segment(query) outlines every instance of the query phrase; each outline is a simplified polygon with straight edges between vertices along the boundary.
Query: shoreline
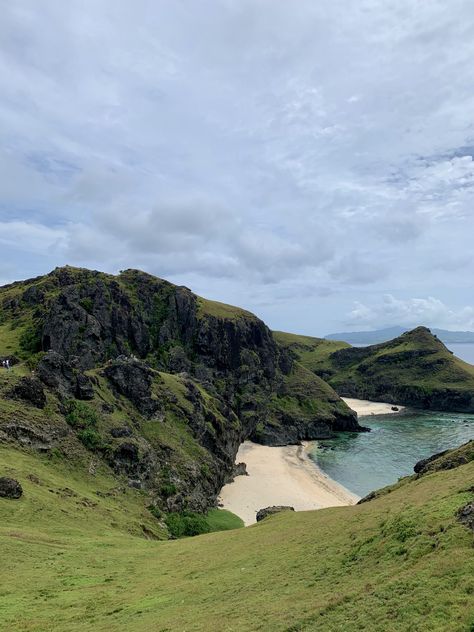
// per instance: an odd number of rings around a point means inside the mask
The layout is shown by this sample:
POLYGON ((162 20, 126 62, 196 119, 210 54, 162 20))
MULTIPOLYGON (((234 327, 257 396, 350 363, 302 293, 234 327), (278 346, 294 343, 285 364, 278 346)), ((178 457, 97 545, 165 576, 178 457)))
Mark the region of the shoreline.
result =
MULTIPOLYGON (((274 505, 286 505, 294 507, 295 511, 315 510, 335 506, 355 505, 360 498, 349 490, 326 475, 309 456, 308 452, 313 442, 304 442, 299 445, 291 445, 280 447, 269 447, 246 441, 239 447, 235 463, 244 462, 247 466, 247 475, 236 476, 234 480, 223 487, 219 496, 219 505, 240 517, 247 526, 255 523, 257 510, 274 505)), ((360 416, 395 414, 403 411, 406 407, 383 402, 375 402, 350 398, 342 398, 350 408, 360 416)))
POLYGON ((358 416, 382 415, 389 414, 396 414, 405 410, 407 406, 382 402, 377 402, 366 400, 342 397, 341 399, 353 410, 357 413, 358 416), (397 410, 393 410, 394 407, 397 410))
POLYGON ((236 462, 246 462, 248 475, 237 476, 232 483, 225 485, 221 491, 219 500, 223 508, 239 516, 247 526, 256 523, 256 512, 260 509, 274 505, 290 505, 297 511, 313 510, 336 506, 354 505, 360 498, 326 475, 307 454, 311 442, 306 442, 300 445, 277 447, 264 446, 247 441, 241 445, 237 454, 236 462))

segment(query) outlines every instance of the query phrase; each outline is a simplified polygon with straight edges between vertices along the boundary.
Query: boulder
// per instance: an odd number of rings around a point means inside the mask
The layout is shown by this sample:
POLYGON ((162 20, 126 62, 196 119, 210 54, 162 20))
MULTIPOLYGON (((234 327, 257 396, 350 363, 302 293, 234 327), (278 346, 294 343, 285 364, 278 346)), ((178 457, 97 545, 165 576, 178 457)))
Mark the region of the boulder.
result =
POLYGON ((259 522, 271 515, 273 515, 285 511, 295 511, 293 507, 289 506, 271 506, 258 510, 256 517, 257 522, 259 522))
POLYGON ((474 501, 469 503, 460 509, 457 514, 457 518, 461 523, 474 532, 474 501))
POLYGON ((24 401, 38 408, 43 409, 46 403, 46 398, 42 384, 37 378, 31 377, 22 377, 18 383, 8 392, 7 396, 12 399, 24 401))
POLYGON ((22 496, 23 490, 21 484, 16 480, 11 478, 5 477, 0 477, 0 497, 12 499, 18 499, 22 496))

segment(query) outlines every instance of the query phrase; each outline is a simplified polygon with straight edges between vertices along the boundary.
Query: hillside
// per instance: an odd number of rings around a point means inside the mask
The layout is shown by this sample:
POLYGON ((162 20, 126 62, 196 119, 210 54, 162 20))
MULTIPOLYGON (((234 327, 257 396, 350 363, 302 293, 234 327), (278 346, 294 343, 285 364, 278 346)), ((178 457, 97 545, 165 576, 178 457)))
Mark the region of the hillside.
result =
POLYGON ((428 471, 405 479, 379 493, 376 498, 356 506, 298 513, 284 512, 252 527, 170 542, 154 541, 159 529, 144 509, 144 494, 136 489, 118 490, 113 479, 103 472, 79 474, 56 457, 26 453, 4 446, 0 448, 1 465, 24 486, 24 496, 18 500, 0 499, 0 542, 2 554, 0 629, 10 632, 68 630, 161 631, 250 632, 261 630, 279 632, 361 630, 383 632, 469 632, 474 626, 474 564, 472 524, 474 462, 465 447, 428 471))
MULTIPOLYGON (((419 408, 457 412, 474 412, 474 367, 454 356, 437 337, 424 327, 419 327, 388 342, 370 346, 357 348, 333 341, 315 342, 309 351, 306 337, 297 337, 297 341, 286 342, 286 348, 293 352, 298 360, 325 380, 342 396, 397 403, 419 408), (331 347, 338 344, 341 348, 331 347)), ((276 334, 276 341, 282 341, 282 334, 276 334)), ((321 339, 308 339, 317 341, 321 339)))
MULTIPOLYGON (((342 332, 329 334, 324 338, 329 340, 344 341, 352 345, 357 344, 363 345, 376 344, 388 341, 403 334, 407 329, 400 326, 396 326, 370 331, 342 332)), ((457 343, 474 343, 474 332, 470 331, 451 331, 432 327, 431 332, 439 338, 444 344, 457 343)))
POLYGON ((360 430, 355 415, 322 379, 303 368, 296 360, 277 345, 265 324, 248 311, 197 297, 190 290, 135 270, 126 270, 117 276, 64 266, 44 276, 0 287, 0 360, 9 359, 12 369, 0 371, 0 443, 53 455, 83 472, 93 463, 105 468, 120 484, 143 490, 156 514, 192 511, 201 513, 214 506, 219 490, 232 475, 238 445, 247 438, 275 445, 328 436, 339 430, 360 430))

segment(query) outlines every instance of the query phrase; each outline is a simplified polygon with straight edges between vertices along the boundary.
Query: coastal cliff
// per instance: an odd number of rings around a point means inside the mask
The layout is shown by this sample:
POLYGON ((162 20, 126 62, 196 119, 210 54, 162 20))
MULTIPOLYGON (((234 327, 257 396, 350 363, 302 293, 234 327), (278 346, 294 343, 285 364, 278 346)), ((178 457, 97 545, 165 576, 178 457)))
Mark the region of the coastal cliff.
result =
POLYGON ((247 438, 269 445, 284 445, 302 440, 328 437, 340 430, 361 431, 357 418, 328 384, 300 364, 295 357, 276 343, 269 328, 251 312, 198 297, 188 289, 136 270, 126 270, 117 276, 65 266, 49 274, 0 288, 0 358, 8 358, 15 369, 4 374, 0 388, 0 440, 86 462, 93 457, 131 485, 149 491, 157 508, 166 512, 189 510, 202 512, 214 504, 221 487, 232 475, 237 448, 247 438))

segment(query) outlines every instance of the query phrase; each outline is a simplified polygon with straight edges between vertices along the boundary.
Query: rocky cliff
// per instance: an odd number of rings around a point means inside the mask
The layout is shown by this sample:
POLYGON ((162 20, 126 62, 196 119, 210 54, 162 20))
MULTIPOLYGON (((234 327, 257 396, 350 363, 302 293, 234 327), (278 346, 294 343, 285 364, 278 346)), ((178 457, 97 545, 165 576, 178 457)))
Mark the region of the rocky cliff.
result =
POLYGON ((294 356, 278 344, 265 324, 252 314, 241 309, 202 299, 187 289, 136 270, 126 270, 117 276, 64 266, 44 276, 0 288, 0 358, 8 357, 15 368, 1 382, 0 440, 13 441, 30 448, 57 452, 65 457, 104 462, 131 485, 149 490, 157 507, 169 511, 188 509, 203 511, 214 502, 221 487, 231 475, 238 446, 247 437, 273 446, 328 436, 339 430, 360 431, 355 415, 323 380, 300 365, 294 356))

